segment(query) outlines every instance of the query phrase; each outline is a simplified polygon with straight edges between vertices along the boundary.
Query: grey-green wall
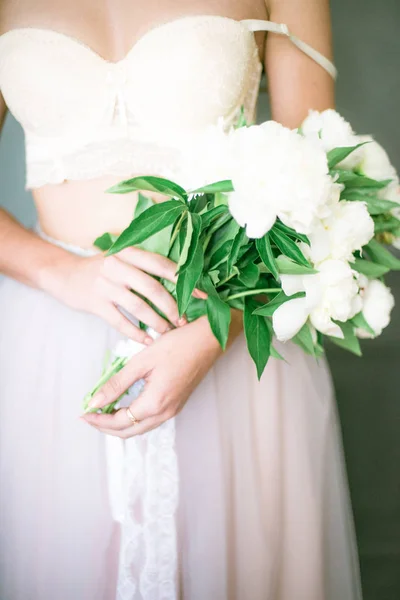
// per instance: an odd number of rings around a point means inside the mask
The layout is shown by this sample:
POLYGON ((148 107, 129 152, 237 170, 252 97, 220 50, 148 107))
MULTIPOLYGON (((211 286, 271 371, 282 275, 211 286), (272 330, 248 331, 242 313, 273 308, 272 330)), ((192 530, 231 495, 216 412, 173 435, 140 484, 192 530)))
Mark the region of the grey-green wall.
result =
MULTIPOLYGON (((365 600, 398 600, 400 595, 400 397, 396 369, 400 367, 400 309, 396 310, 391 327, 376 342, 364 344, 364 358, 360 360, 334 348, 330 348, 329 355, 337 391, 360 553, 365 600)), ((389 152, 395 163, 400 170, 400 129, 399 124, 400 94, 400 0, 331 0, 332 8, 336 63, 339 70, 337 89, 337 102, 339 111, 351 121, 356 131, 374 134, 389 152)), ((27 225, 34 224, 34 213, 30 196, 23 189, 24 173, 23 138, 21 130, 12 118, 8 116, 0 145, 0 204, 6 207, 27 225)), ((389 280, 400 305, 400 277, 392 276, 389 280)), ((268 110, 266 96, 261 98, 260 115, 266 115, 268 110)))

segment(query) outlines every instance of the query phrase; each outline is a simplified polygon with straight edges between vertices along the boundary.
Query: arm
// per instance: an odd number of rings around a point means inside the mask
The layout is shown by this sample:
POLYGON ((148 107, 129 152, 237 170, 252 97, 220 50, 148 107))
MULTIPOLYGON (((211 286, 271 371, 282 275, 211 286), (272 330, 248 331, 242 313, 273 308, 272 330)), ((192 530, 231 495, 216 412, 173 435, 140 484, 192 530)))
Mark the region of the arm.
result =
MULTIPOLYGON (((167 333, 150 348, 144 350, 130 362, 102 388, 92 401, 92 408, 105 406, 116 400, 130 385, 141 378, 146 378, 146 389, 129 407, 139 423, 132 425, 125 410, 121 409, 113 414, 85 414, 82 419, 104 432, 124 438, 143 433, 156 427, 179 412, 192 392, 222 353, 211 333, 206 317, 202 318, 184 328, 167 333)), ((269 77, 273 118, 290 127, 298 127, 310 108, 324 109, 334 105, 333 82, 330 75, 293 45, 290 40, 270 33, 266 46, 266 64, 269 77)), ((329 58, 331 53, 330 30, 328 0, 270 0, 270 20, 286 23, 293 32, 329 58)), ((241 319, 234 310, 229 344, 241 331, 241 319)))
MULTIPOLYGON (((272 118, 291 128, 298 127, 307 115, 309 109, 322 110, 334 107, 334 80, 325 70, 302 52, 286 37, 275 34, 268 34, 265 52, 265 63, 269 85, 272 114, 272 118)), ((287 24, 290 31, 302 40, 309 44, 327 58, 332 60, 332 38, 330 22, 329 0, 267 0, 270 19, 275 22, 287 24)))

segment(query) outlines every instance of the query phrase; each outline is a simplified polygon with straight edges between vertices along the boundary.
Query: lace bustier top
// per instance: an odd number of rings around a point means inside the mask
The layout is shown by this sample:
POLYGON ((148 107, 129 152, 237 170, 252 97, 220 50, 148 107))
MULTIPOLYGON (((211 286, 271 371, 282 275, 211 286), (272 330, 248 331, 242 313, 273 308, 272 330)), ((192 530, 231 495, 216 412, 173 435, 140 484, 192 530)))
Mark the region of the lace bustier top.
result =
POLYGON ((218 16, 188 16, 161 25, 150 30, 136 43, 121 61, 109 62, 80 41, 52 30, 36 28, 20 28, 11 30, 0 36, 0 89, 9 108, 24 129, 26 142, 27 188, 35 188, 50 183, 93 178, 107 174, 127 177, 134 174, 148 173, 177 178, 180 153, 194 135, 209 125, 218 123, 227 129, 235 121, 243 105, 249 120, 254 114, 262 68, 253 32, 259 30, 271 31, 287 36, 304 52, 335 76, 335 68, 328 60, 289 32, 286 26, 258 20, 240 21, 218 16))

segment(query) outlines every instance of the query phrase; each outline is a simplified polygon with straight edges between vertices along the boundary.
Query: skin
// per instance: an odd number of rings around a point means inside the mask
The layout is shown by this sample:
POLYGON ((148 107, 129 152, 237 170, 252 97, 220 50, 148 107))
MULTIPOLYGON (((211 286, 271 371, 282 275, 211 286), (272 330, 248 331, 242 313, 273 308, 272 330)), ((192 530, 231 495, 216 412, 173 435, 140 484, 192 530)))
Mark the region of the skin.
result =
MULTIPOLYGON (((136 250, 123 253, 111 262, 100 255, 90 259, 73 256, 41 240, 34 234, 25 230, 4 212, 0 210, 0 239, 3 250, 0 256, 0 271, 34 287, 42 289, 75 308, 101 316, 124 334, 146 343, 144 334, 130 328, 131 324, 111 310, 118 303, 140 318, 145 308, 135 300, 133 307, 126 292, 130 287, 153 300, 157 307, 162 304, 171 323, 177 324, 176 305, 151 282, 148 274, 160 274, 173 281, 175 277, 175 265, 155 255, 151 257, 136 250)), ((94 399, 94 406, 104 406, 115 400, 137 379, 144 377, 147 383, 143 394, 131 404, 131 411, 140 422, 132 425, 124 408, 111 415, 87 414, 82 419, 99 430, 125 439, 149 431, 177 414, 220 355, 221 351, 204 317, 190 324, 181 323, 133 358, 121 372, 107 383, 94 399)), ((83 40, 101 55, 116 61, 124 55, 134 42, 129 21, 140 22, 136 39, 154 25, 154 14, 164 13, 156 22, 170 20, 186 14, 219 14, 238 19, 249 18, 268 19, 287 24, 292 32, 331 59, 331 36, 328 0, 270 0, 267 5, 261 2, 219 2, 217 12, 213 2, 202 1, 188 3, 183 0, 171 3, 162 11, 151 3, 134 3, 123 0, 95 4, 89 0, 80 7, 90 19, 80 19, 78 23, 90 23, 91 30, 78 30, 70 25, 78 22, 65 14, 66 4, 60 0, 52 5, 52 12, 59 10, 48 26, 83 40)), ((311 108, 322 110, 334 106, 333 80, 325 71, 281 36, 269 34, 265 44, 263 34, 257 34, 257 40, 264 57, 268 78, 273 118, 292 128, 298 126, 311 108)), ((56 186, 45 186, 34 194, 42 226, 49 235, 80 245, 90 245, 92 239, 109 228, 110 216, 100 192, 115 182, 105 178, 94 182, 69 182, 56 186), (84 227, 89 221, 82 217, 82 205, 75 204, 77 195, 81 197, 84 192, 86 210, 90 211, 90 226, 84 227), (75 225, 79 220, 83 228, 72 235, 67 216, 72 214, 75 225), (99 214, 104 216, 104 222, 100 219, 92 227, 93 219, 99 214), (64 223, 65 231, 60 231, 60 223, 64 223)), ((41 16, 49 14, 49 5, 42 14, 35 1, 35 11, 29 14, 2 9, 14 3, 0 4, 0 25, 3 31, 20 26, 43 26, 41 16)), ((115 221, 116 232, 126 226, 126 205, 114 203, 113 210, 120 222, 115 221)), ((240 334, 241 317, 234 310, 229 345, 240 334)), ((146 319, 152 321, 158 331, 165 330, 169 325, 164 322, 154 323, 155 316, 147 312, 146 319)), ((5 103, 0 99, 0 119, 4 117, 5 103)))

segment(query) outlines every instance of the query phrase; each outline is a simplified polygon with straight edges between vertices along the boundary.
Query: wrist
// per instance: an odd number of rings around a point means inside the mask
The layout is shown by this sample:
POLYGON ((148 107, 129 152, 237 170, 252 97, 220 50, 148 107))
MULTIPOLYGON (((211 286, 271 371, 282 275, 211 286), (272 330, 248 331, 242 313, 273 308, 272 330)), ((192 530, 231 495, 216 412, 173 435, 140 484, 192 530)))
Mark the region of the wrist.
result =
POLYGON ((52 251, 40 266, 37 272, 37 287, 43 291, 59 299, 63 298, 71 276, 80 257, 73 255, 62 249, 52 247, 52 251))

